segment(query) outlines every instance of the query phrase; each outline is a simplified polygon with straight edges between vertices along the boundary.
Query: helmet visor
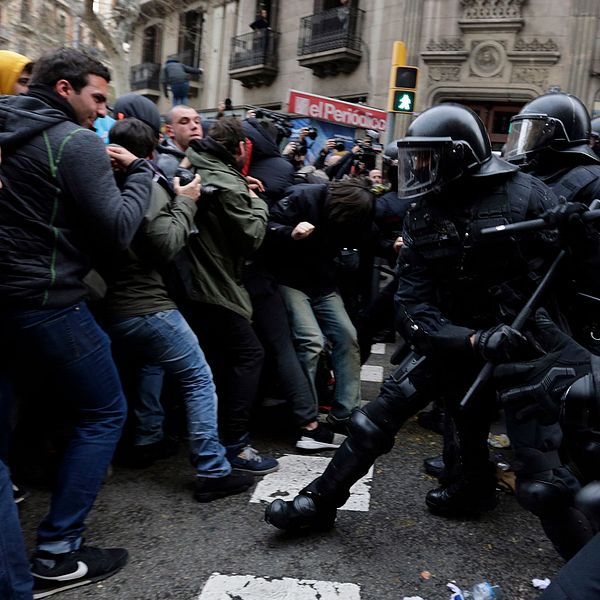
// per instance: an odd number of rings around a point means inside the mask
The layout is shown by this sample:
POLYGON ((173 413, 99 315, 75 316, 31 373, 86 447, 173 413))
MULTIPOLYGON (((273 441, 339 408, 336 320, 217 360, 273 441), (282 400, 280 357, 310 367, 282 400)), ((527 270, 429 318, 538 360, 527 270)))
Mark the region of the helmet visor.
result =
POLYGON ((421 196, 439 187, 442 182, 442 169, 444 158, 452 149, 452 141, 431 141, 416 143, 409 139, 398 143, 398 196, 405 198, 421 196))
POLYGON ((504 158, 509 161, 514 162, 521 162, 525 161, 527 157, 536 152, 551 145, 555 137, 556 127, 556 120, 543 115, 528 115, 523 118, 516 118, 512 120, 509 128, 509 132, 504 152, 504 158))

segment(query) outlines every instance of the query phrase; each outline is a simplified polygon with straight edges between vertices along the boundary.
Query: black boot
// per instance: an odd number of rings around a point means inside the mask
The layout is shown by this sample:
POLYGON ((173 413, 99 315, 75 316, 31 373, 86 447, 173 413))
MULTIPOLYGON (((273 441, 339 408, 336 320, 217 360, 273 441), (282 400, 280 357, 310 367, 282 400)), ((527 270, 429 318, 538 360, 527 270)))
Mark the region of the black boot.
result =
POLYGON ((293 501, 275 500, 265 510, 265 521, 281 530, 290 531, 296 531, 304 529, 311 529, 315 531, 324 531, 333 527, 338 510, 334 507, 326 507, 321 503, 315 502, 315 497, 311 494, 307 495, 303 489, 299 495, 295 497, 293 501))
POLYGON ((444 431, 444 421, 445 417, 444 410, 439 407, 437 403, 434 403, 432 408, 426 411, 422 411, 417 414, 417 423, 424 428, 435 432, 442 435, 444 431))
POLYGON ((429 491, 426 496, 426 503, 429 510, 435 514, 448 517, 473 516, 494 509, 498 500, 495 481, 478 481, 474 478, 461 478, 451 483, 429 491))
POLYGON ((437 456, 424 459, 423 464, 424 469, 427 474, 431 476, 435 477, 439 479, 444 475, 445 467, 444 460, 442 454, 437 456))

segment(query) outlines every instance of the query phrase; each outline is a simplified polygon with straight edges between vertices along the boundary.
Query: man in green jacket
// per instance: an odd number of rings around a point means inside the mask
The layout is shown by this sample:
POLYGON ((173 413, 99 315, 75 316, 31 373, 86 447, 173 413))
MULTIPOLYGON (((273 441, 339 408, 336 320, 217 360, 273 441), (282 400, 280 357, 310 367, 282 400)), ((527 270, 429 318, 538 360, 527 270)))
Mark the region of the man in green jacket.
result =
POLYGON ((264 354, 263 349, 251 326, 252 309, 249 295, 240 281, 245 262, 261 245, 266 231, 268 206, 250 190, 240 170, 246 160, 245 137, 241 124, 236 118, 225 118, 214 122, 205 138, 192 141, 187 153, 194 172, 200 174, 203 184, 203 202, 196 216, 197 232, 190 236, 182 258, 177 262, 186 297, 179 304, 188 322, 198 337, 213 372, 219 399, 219 429, 222 441, 227 449, 227 456, 233 468, 256 475, 262 475, 277 470, 278 462, 273 458, 261 456, 250 445, 248 427, 251 409, 256 397, 264 354))

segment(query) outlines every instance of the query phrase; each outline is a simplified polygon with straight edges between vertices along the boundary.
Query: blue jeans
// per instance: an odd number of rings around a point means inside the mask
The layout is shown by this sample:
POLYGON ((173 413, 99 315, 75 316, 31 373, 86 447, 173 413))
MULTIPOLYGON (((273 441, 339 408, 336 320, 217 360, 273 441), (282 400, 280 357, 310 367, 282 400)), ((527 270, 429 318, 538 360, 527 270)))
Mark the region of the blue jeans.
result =
POLYGON ((14 501, 12 487, 7 468, 4 463, 0 460, 0 593, 0 597, 4 600, 32 600, 32 579, 29 569, 29 563, 20 527, 16 505, 14 501))
POLYGON ((315 379, 319 357, 324 348, 325 338, 332 343, 332 364, 336 382, 335 393, 331 414, 338 419, 344 419, 350 416, 351 412, 360 406, 360 355, 356 331, 345 309, 341 298, 336 292, 322 296, 311 297, 296 289, 280 285, 280 290, 287 308, 289 320, 299 359, 308 376, 316 396, 315 379))
POLYGON ((115 345, 149 364, 158 365, 167 373, 172 375, 179 386, 185 403, 190 449, 190 459, 199 476, 216 478, 228 475, 231 471, 231 467, 225 456, 225 450, 219 441, 217 426, 217 397, 211 371, 196 337, 178 310, 168 310, 146 315, 133 317, 112 317, 107 320, 107 327, 115 345))
POLYGON ((139 446, 157 443, 164 439, 164 425, 165 415, 161 400, 161 395, 164 378, 164 370, 160 365, 146 364, 141 368, 137 385, 139 394, 133 408, 136 419, 134 438, 134 444, 139 446))
POLYGON ((92 507, 106 474, 126 418, 126 403, 117 371, 112 358, 109 338, 96 323, 85 302, 67 308, 39 310, 11 310, 0 313, 0 328, 4 333, 4 343, 14 350, 14 358, 28 365, 32 374, 45 377, 49 385, 54 385, 72 409, 75 421, 75 429, 61 462, 49 512, 38 528, 38 549, 56 553, 66 552, 79 548, 84 528, 84 521, 92 507))
POLYGON ((171 84, 171 91, 173 96, 173 100, 172 102, 173 106, 180 105, 188 105, 189 82, 181 82, 183 83, 171 84))

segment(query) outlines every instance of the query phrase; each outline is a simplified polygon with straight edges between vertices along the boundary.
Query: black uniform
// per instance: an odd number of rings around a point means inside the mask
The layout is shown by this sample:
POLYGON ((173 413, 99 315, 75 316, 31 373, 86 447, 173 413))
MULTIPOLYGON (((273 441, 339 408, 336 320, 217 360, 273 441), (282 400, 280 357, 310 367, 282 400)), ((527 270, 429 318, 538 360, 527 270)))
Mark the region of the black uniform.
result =
MULTIPOLYGON (((400 193, 419 197, 405 219, 404 248, 400 257, 398 290, 396 294, 398 329, 415 349, 392 376, 386 380, 377 399, 353 414, 347 439, 338 450, 322 476, 310 483, 293 502, 274 501, 267 509, 266 520, 281 529, 332 525, 337 509, 348 499, 350 486, 365 474, 378 455, 389 451, 400 426, 436 396, 443 395, 456 423, 457 444, 445 444, 445 459, 455 481, 427 494, 428 506, 441 512, 449 506, 471 512, 488 509, 495 504, 493 468, 488 460, 487 441, 492 403, 485 392, 463 412, 457 412, 457 405, 487 358, 482 350, 491 351, 489 329, 513 320, 558 252, 556 235, 552 232, 539 232, 529 238, 485 239, 478 234, 483 227, 532 219, 557 204, 557 199, 543 183, 492 156, 488 135, 474 113, 457 105, 438 105, 421 114, 409 128, 409 135, 398 146, 405 146, 400 168, 400 193)), ((508 326, 505 332, 508 338, 519 339, 519 335, 508 326)))

